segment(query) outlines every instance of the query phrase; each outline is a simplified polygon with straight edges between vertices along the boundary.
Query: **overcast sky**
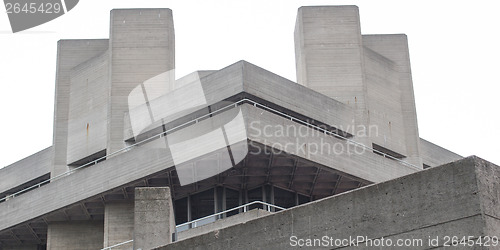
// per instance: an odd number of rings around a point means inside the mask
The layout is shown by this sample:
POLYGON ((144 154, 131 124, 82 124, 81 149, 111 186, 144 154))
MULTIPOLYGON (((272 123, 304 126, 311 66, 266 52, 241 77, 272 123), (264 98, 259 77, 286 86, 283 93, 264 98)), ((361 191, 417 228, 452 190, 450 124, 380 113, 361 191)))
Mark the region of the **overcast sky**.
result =
POLYGON ((3 88, 0 100, 0 130, 3 134, 0 146, 0 168, 52 145, 54 92, 57 40, 62 39, 79 39, 109 38, 109 11, 114 8, 172 8, 174 17, 176 44, 176 76, 180 77, 196 70, 219 69, 241 60, 245 60, 292 80, 296 81, 293 36, 297 7, 311 5, 357 5, 360 9, 362 34, 404 33, 408 35, 420 136, 464 156, 475 155, 500 165, 500 133, 497 127, 500 121, 499 113, 500 83, 498 76, 500 65, 499 5, 494 1, 317 1, 267 0, 229 1, 143 0, 139 1, 121 0, 80 0, 79 4, 65 15, 50 22, 23 32, 12 34, 4 7, 0 8, 0 83, 3 88))

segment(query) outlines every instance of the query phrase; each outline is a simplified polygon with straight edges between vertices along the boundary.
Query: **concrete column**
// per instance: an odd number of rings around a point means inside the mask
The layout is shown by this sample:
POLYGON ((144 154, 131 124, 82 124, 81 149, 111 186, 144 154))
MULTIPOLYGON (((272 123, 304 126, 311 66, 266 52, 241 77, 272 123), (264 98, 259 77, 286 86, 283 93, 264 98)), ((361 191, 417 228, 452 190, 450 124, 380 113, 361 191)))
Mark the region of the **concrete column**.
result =
POLYGON ((134 249, 138 250, 140 249, 145 250, 171 243, 172 239, 172 234, 175 230, 175 220, 170 191, 169 187, 161 188, 146 188, 142 187, 135 189, 134 225, 134 249))
POLYGON ((76 250, 88 250, 103 249, 103 221, 70 221, 68 222, 53 222, 48 225, 47 244, 47 250, 65 250, 69 249, 76 250))
POLYGON ((317 6, 313 7, 299 7, 295 30, 295 43, 297 74, 297 82, 312 89, 344 103, 352 105, 363 104, 364 93, 362 61, 362 43, 358 8, 354 6, 317 6))
MULTIPOLYGON (((131 240, 133 239, 134 233, 134 202, 117 202, 115 203, 108 203, 105 205, 104 226, 104 247, 107 247, 131 240)), ((112 249, 116 250, 129 250, 133 249, 133 243, 129 243, 112 249)))

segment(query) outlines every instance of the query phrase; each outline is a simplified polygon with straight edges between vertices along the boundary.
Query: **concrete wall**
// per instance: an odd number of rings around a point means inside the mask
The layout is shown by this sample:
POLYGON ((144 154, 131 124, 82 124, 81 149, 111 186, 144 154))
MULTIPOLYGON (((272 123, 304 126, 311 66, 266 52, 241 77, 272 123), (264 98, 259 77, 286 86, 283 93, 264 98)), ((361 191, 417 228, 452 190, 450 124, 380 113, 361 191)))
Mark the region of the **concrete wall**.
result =
MULTIPOLYGON (((353 109, 355 114, 354 121, 356 129, 360 125, 366 127, 368 123, 367 101, 367 88, 364 81, 363 50, 358 6, 310 6, 300 7, 298 11, 294 35, 297 79, 298 83, 347 105, 353 109)), ((356 141, 366 144, 372 144, 367 136, 355 137, 356 141)))
MULTIPOLYGON (((415 100, 412 79, 407 35, 402 34, 395 34, 391 35, 362 35, 363 46, 378 53, 393 62, 398 75, 397 85, 391 90, 399 93, 398 112, 401 116, 402 120, 403 133, 402 136, 405 141, 406 160, 421 167, 422 163, 420 157, 420 140, 419 136, 415 100)), ((370 105, 386 96, 377 96, 376 99, 370 98, 370 105)), ((386 106, 385 109, 390 109, 390 106, 386 106)))
POLYGON ((54 153, 51 173, 52 177, 68 171, 67 162, 68 123, 69 115, 69 105, 71 78, 71 72, 72 68, 104 52, 108 49, 108 39, 99 39, 95 40, 60 40, 58 43, 56 74, 56 80, 54 110, 53 152, 54 153))
POLYGON ((148 148, 148 146, 139 147, 95 165, 77 171, 69 175, 7 201, 0 203, 0 231, 18 224, 87 199, 137 180, 146 176, 156 173, 173 165, 170 150, 164 149, 148 148))
POLYGON ((175 218, 173 208, 172 197, 170 192, 170 188, 166 187, 152 188, 147 187, 141 188, 137 187, 135 191, 134 218, 134 249, 142 249, 144 250, 167 244, 172 242, 172 235, 175 231, 175 218))
POLYGON ((454 161, 462 159, 463 157, 446 149, 439 146, 428 141, 424 139, 420 139, 420 145, 422 160, 423 164, 432 167, 438 166, 454 161))
POLYGON ((254 209, 243 213, 238 214, 227 218, 217 220, 217 221, 201 226, 184 231, 177 233, 177 239, 178 241, 182 240, 214 231, 224 228, 239 224, 243 224, 251 220, 265 216, 272 213, 265 210, 259 209, 254 209))
MULTIPOLYGON (((130 202, 115 202, 111 203, 105 203, 104 228, 104 247, 107 247, 131 240, 133 239, 134 233, 134 203, 130 202)), ((121 250, 129 250, 133 248, 133 244, 128 244, 126 245, 120 246, 112 249, 121 250)))
POLYGON ((356 6, 316 6, 312 7, 301 7, 298 12, 295 33, 295 42, 297 73, 297 82, 301 84, 350 106, 355 112, 355 125, 364 128, 371 126, 378 126, 378 133, 362 135, 360 132, 354 140, 370 146, 374 143, 402 155, 406 156, 405 160, 416 166, 422 166, 419 150, 419 142, 415 103, 412 84, 407 39, 405 35, 376 35, 362 36, 360 31, 359 12, 356 6))
POLYGON ((68 133, 67 164, 70 164, 81 159, 106 149, 107 145, 107 109, 109 100, 108 97, 108 54, 104 53, 96 57, 73 68, 71 73, 70 104, 69 110, 68 133))
POLYGON ((369 117, 369 124, 373 124, 377 126, 377 132, 368 135, 372 142, 403 155, 407 155, 405 131, 405 126, 402 115, 401 104, 401 92, 399 89, 399 73, 394 62, 368 48, 364 48, 364 65, 365 79, 367 90, 369 117))
POLYGON ((49 224, 47 238, 47 250, 65 250, 69 249, 76 250, 94 250, 103 248, 103 221, 84 221, 80 222, 74 221, 69 222, 54 222, 49 224))
MULTIPOLYGON (((312 202, 245 223, 170 244, 159 249, 292 249, 290 236, 295 236, 299 239, 320 239, 324 236, 340 239, 362 236, 372 239, 389 239, 395 243, 398 239, 422 239, 422 246, 407 247, 411 249, 429 249, 428 237, 440 239, 436 247, 442 247, 446 236, 474 236, 475 240, 478 236, 498 235, 499 227, 499 210, 496 203, 500 197, 500 171, 499 167, 476 157, 470 157, 460 161, 433 168, 382 183, 371 185, 354 191, 312 202)), ((372 249, 362 243, 355 249, 372 249)), ((478 246, 474 249, 496 249, 478 246)), ((402 249, 394 246, 382 249, 402 249)), ((317 246, 311 249, 322 248, 317 246)), ((335 249, 340 247, 329 247, 335 249)))
POLYGON ((364 100, 365 88, 363 82, 362 42, 358 6, 316 6, 314 7, 301 7, 298 11, 295 32, 295 39, 297 74, 297 82, 314 90, 346 104, 361 107, 365 105, 364 100))
POLYGON ((0 170, 0 193, 2 193, 13 188, 49 173, 50 173, 51 169, 52 158, 53 154, 52 147, 49 147, 32 155, 27 157, 1 169, 0 170))
POLYGON ((115 9, 111 11, 109 54, 110 68, 110 101, 108 107, 108 123, 107 152, 112 153, 125 147, 124 128, 124 115, 128 110, 128 97, 131 91, 148 79, 175 68, 174 31, 172 12, 170 9, 115 9))
POLYGON ((378 182, 385 181, 415 172, 420 170, 419 168, 406 165, 391 159, 383 157, 374 153, 370 150, 361 148, 349 143, 345 140, 313 130, 298 123, 271 113, 262 109, 256 108, 251 105, 244 105, 241 107, 246 123, 247 133, 249 140, 253 141, 275 148, 276 153, 282 151, 289 154, 297 156, 336 170, 354 177, 370 182, 378 182), (292 131, 299 131, 295 133, 292 131))
MULTIPOLYGON (((4 229, 92 197, 134 181, 174 166, 170 150, 163 147, 157 147, 158 143, 165 143, 164 138, 160 139, 132 149, 124 153, 92 166, 79 170, 68 176, 14 198, 6 202, 0 203, 0 230, 4 229), (21 209, 29 206, 32 209, 21 209)), ((360 155, 354 154, 350 155, 346 154, 313 154, 307 155, 293 147, 289 147, 290 153, 314 161, 318 163, 371 182, 379 182, 418 171, 418 169, 406 166, 368 151, 360 155)), ((253 124, 263 131, 263 126, 271 125, 273 129, 276 125, 299 125, 297 123, 246 104, 241 107, 247 130, 248 139, 270 146, 277 143, 283 146, 290 143, 294 146, 297 142, 295 135, 273 137, 267 138, 263 135, 259 135, 250 130, 251 121, 261 121, 260 124, 253 124)), ((299 148, 304 143, 313 143, 320 146, 322 142, 331 145, 339 143, 347 147, 346 141, 319 133, 317 136, 305 137, 301 138, 299 148)))

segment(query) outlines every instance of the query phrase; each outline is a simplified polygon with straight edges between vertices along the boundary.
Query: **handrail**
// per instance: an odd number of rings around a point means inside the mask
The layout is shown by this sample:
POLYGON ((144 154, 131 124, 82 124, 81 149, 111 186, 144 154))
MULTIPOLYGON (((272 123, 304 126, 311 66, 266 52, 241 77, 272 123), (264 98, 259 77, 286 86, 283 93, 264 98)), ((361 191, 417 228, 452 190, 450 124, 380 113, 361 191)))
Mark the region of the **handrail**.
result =
POLYGON ((281 210, 286 210, 285 208, 268 203, 261 201, 254 201, 249 203, 241 205, 237 207, 233 208, 220 212, 210 215, 197 219, 187 222, 177 225, 176 224, 176 229, 183 226, 194 224, 194 227, 196 227, 196 223, 200 221, 227 213, 236 210, 243 208, 245 213, 246 212, 248 211, 247 207, 256 204, 261 204, 268 207, 267 211, 270 211, 271 206, 272 207, 281 210))
MULTIPOLYGON (((195 224, 195 228, 196 226, 196 222, 197 222, 226 213, 243 208, 245 213, 246 212, 248 211, 247 207, 248 207, 255 204, 261 204, 268 207, 267 211, 270 211, 271 206, 272 207, 276 209, 282 210, 286 210, 285 208, 275 205, 261 201, 252 201, 254 202, 247 203, 234 208, 228 209, 224 211, 220 212, 204 217, 188 222, 177 225, 176 226, 176 232, 178 228, 186 225, 195 224)), ((115 245, 103 248, 100 250, 109 250, 115 247, 121 246, 130 243, 134 242, 134 240, 130 240, 116 244, 115 245)))
POLYGON ((355 145, 377 153, 385 157, 396 161, 404 165, 418 169, 418 167, 410 163, 397 158, 381 151, 365 145, 359 142, 357 142, 344 136, 337 134, 325 129, 277 110, 247 98, 245 98, 221 108, 179 125, 160 133, 146 139, 123 148, 112 153, 73 169, 67 171, 63 173, 39 183, 12 194, 0 199, 0 202, 2 202, 35 188, 37 188, 52 181, 59 179, 83 168, 88 166, 97 164, 99 162, 108 158, 113 157, 139 145, 164 136, 191 123, 196 123, 200 120, 218 113, 231 107, 236 107, 240 104, 245 103, 251 103, 255 108, 257 106, 289 119, 307 126, 311 128, 316 129, 324 133, 347 141, 355 145))
POLYGON ((107 250, 111 249, 115 247, 121 246, 129 243, 131 243, 135 240, 130 240, 116 244, 115 245, 103 248, 100 250, 107 250))

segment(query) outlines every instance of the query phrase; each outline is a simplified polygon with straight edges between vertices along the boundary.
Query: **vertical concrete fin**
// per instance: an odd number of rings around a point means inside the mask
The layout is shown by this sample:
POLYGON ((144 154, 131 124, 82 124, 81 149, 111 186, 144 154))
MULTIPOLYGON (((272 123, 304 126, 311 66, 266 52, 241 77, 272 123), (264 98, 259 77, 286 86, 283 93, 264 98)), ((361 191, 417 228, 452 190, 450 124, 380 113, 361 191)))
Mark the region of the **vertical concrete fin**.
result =
POLYGON ((51 172, 52 177, 64 173, 67 169, 67 154, 68 124, 70 101, 71 70, 76 66, 92 58, 105 52, 108 48, 109 43, 107 39, 98 39, 94 40, 60 40, 58 43, 57 58, 55 95, 54 110, 53 141, 54 153, 51 172))
POLYGON ((405 160, 419 167, 423 168, 420 152, 420 140, 418 128, 416 109, 412 79, 408 43, 406 34, 391 34, 389 35, 363 35, 362 37, 364 46, 378 53, 388 59, 394 62, 396 71, 398 72, 398 80, 399 86, 394 90, 399 96, 400 107, 386 107, 395 113, 398 112, 402 118, 402 127, 404 134, 398 135, 401 138, 405 138, 405 153, 407 157, 405 160), (391 109, 397 108, 396 112, 391 109))
POLYGON ((125 146, 124 137, 124 113, 128 111, 128 96, 135 87, 139 86, 145 81, 175 68, 174 41, 174 29, 172 13, 171 9, 116 9, 111 11, 110 36, 110 73, 110 101, 108 107, 108 130, 107 151, 111 153, 121 149, 125 146))

